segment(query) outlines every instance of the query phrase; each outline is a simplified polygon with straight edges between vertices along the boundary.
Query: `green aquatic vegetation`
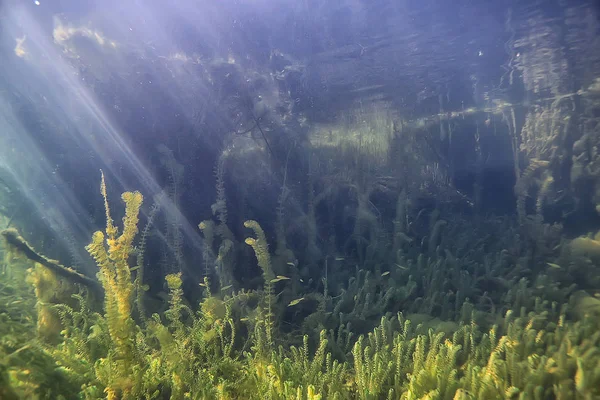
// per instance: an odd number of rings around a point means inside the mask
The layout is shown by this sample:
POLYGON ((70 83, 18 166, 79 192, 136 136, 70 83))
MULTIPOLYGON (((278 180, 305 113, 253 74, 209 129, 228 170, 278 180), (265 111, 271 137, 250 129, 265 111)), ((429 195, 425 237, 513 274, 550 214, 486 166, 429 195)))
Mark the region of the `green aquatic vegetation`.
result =
MULTIPOLYGON (((212 297, 204 300, 197 314, 182 303, 181 279, 178 273, 166 278, 170 293, 169 307, 163 318, 156 314, 150 319, 146 330, 138 329, 132 338, 135 355, 132 367, 136 381, 131 383, 129 395, 133 398, 221 398, 322 399, 326 398, 403 399, 484 399, 564 397, 565 393, 575 393, 582 398, 598 395, 600 380, 600 336, 597 332, 599 320, 591 319, 573 323, 566 319, 566 309, 559 314, 551 309, 516 317, 510 311, 498 324, 483 332, 474 322, 461 325, 448 334, 417 325, 401 314, 392 319, 382 318, 379 325, 366 335, 354 340, 349 335, 339 334, 340 343, 353 342, 348 360, 336 360, 331 351, 327 334, 323 330, 312 352, 309 337, 304 336, 301 346, 279 347, 266 359, 256 350, 241 352, 229 303, 212 297)), ((105 374, 111 372, 109 383, 120 382, 117 368, 106 371, 103 356, 119 348, 113 340, 105 317, 90 310, 84 297, 78 295, 79 311, 66 306, 57 307, 63 324, 63 342, 57 346, 50 346, 46 349, 55 361, 57 370, 67 376, 72 385, 81 387, 81 396, 92 399, 107 397, 105 374)), ((126 398, 121 391, 116 398, 126 398)))
POLYGON ((142 199, 139 193, 125 193, 122 197, 126 207, 123 232, 119 236, 110 216, 104 178, 101 187, 107 213, 106 246, 103 233, 97 231, 88 249, 97 261, 104 293, 103 314, 91 311, 84 296, 74 295, 79 305, 77 309, 65 304, 55 306, 63 328, 61 332, 62 341, 57 345, 46 344, 45 351, 56 361, 56 370, 66 376, 70 384, 81 387, 81 396, 89 399, 100 398, 117 399, 162 398, 167 392, 172 399, 189 397, 191 392, 202 398, 210 397, 219 390, 226 392, 227 386, 220 382, 222 376, 234 377, 243 371, 230 356, 235 340, 235 329, 229 314, 229 306, 214 298, 204 300, 198 316, 184 304, 180 273, 168 275, 166 281, 169 291, 169 306, 163 317, 155 314, 147 322, 147 328, 143 328, 134 321, 131 310, 134 288, 130 267, 127 262, 137 231, 138 214, 142 199))
POLYGON ((258 223, 252 220, 248 220, 244 224, 245 227, 253 230, 257 238, 248 237, 245 242, 254 249, 258 264, 262 270, 264 282, 264 323, 266 338, 266 344, 269 350, 273 348, 274 310, 274 305, 273 282, 275 276, 272 269, 268 245, 264 232, 258 223))
POLYGON ((248 360, 248 366, 252 372, 254 388, 250 398, 293 399, 299 399, 352 398, 351 386, 348 382, 349 374, 347 363, 334 360, 327 350, 328 342, 325 331, 321 331, 319 341, 312 355, 309 349, 309 341, 308 336, 304 336, 302 346, 292 346, 287 351, 281 346, 272 355, 270 362, 266 363, 260 359, 252 358, 248 360))
POLYGON ((356 343, 353 351, 355 384, 360 398, 445 399, 461 398, 466 399, 543 398, 564 398, 565 393, 576 393, 576 398, 591 398, 598 395, 600 364, 600 353, 598 349, 600 334, 591 332, 598 327, 598 320, 568 324, 563 313, 555 320, 550 320, 547 314, 532 314, 515 319, 510 311, 504 319, 502 328, 494 326, 485 334, 474 324, 464 325, 450 337, 445 338, 443 333, 414 334, 409 320, 403 320, 402 315, 394 322, 400 326, 390 329, 391 322, 383 319, 380 326, 366 337, 361 337, 356 343), (505 330, 504 335, 499 335, 499 330, 505 330))
MULTIPOLYGON (((554 285, 550 278, 559 264, 548 266, 548 275, 538 275, 532 286, 527 279, 510 280, 510 289, 498 297, 467 286, 490 287, 509 267, 503 258, 481 258, 485 269, 467 261, 480 256, 477 246, 470 247, 469 256, 450 250, 443 231, 435 233, 436 252, 426 247, 415 259, 402 251, 406 243, 389 243, 395 264, 389 265, 367 247, 364 256, 370 263, 337 292, 323 279, 322 291, 302 293, 303 305, 311 300, 315 309, 303 317, 303 333, 283 331, 282 316, 283 302, 275 291, 289 279, 275 275, 265 233, 256 221, 245 222, 255 235, 245 240, 252 248, 263 273, 264 288, 257 291, 206 291, 197 308, 186 303, 181 272, 164 277, 168 293, 166 311, 148 316, 136 316, 132 310, 140 298, 129 262, 137 237, 138 214, 143 198, 137 191, 124 193, 125 213, 121 235, 112 221, 104 178, 100 188, 105 201, 107 224, 105 232, 96 232, 87 249, 97 262, 104 299, 102 303, 84 291, 69 294, 68 299, 46 301, 44 287, 52 287, 39 278, 51 271, 40 264, 32 273, 38 304, 38 331, 47 311, 56 316, 57 340, 34 339, 35 321, 30 318, 31 342, 10 344, 10 334, 3 335, 0 384, 4 397, 38 398, 133 399, 396 399, 420 399, 593 398, 600 395, 600 322, 594 297, 554 285), (27 375, 23 360, 36 354, 38 366, 27 375), (547 286, 552 288, 552 299, 536 297, 547 286), (551 300, 565 300, 570 295, 572 300, 568 308, 551 300), (473 294, 476 303, 463 300, 473 294)), ((201 224, 211 253, 216 258, 210 242, 213 223, 201 224)), ((396 224, 397 233, 405 230, 396 224)), ((452 229, 451 220, 444 229, 452 229)), ((37 301, 29 294, 30 303, 37 301)))
POLYGON ((141 373, 135 367, 139 362, 136 358, 134 338, 137 330, 133 320, 131 308, 133 295, 135 288, 131 276, 131 271, 127 261, 132 251, 133 242, 138 231, 139 210, 143 200, 141 193, 137 192, 124 192, 121 198, 125 204, 125 215, 123 219, 123 232, 117 237, 118 229, 113 224, 108 203, 105 180, 102 175, 101 191, 104 198, 106 214, 106 234, 100 231, 95 232, 91 242, 86 248, 99 267, 101 284, 104 288, 104 312, 110 338, 112 344, 106 357, 100 359, 96 366, 97 374, 105 386, 105 390, 109 399, 124 398, 135 398, 136 373, 141 373))
MULTIPOLYGON (((77 388, 69 383, 60 371, 53 372, 54 359, 44 352, 40 341, 47 337, 60 338, 60 326, 56 323, 59 315, 53 311, 52 304, 41 305, 35 294, 40 292, 31 285, 37 280, 34 276, 42 267, 34 264, 13 246, 3 239, 0 243, 1 264, 0 271, 0 398, 7 399, 52 398, 54 393, 60 393, 66 396, 77 393, 77 388), (43 320, 36 322, 36 314, 41 315, 43 320), (52 330, 44 330, 47 326, 52 326, 52 330)), ((47 300, 55 301, 54 296, 59 294, 46 291, 43 295, 47 300)), ((56 288, 51 283, 57 283, 57 278, 50 273, 50 285, 46 285, 46 289, 56 288)))

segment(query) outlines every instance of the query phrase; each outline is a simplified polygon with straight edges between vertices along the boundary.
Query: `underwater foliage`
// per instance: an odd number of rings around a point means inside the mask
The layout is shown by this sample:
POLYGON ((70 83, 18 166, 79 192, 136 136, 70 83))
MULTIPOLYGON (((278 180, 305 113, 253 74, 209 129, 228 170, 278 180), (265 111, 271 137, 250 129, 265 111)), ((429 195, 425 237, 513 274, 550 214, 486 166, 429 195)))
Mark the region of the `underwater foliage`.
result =
MULTIPOLYGON (((66 285, 79 291, 57 290, 65 285, 52 270, 19 255, 19 249, 4 241, 0 394, 2 398, 85 398, 86 399, 590 399, 600 396, 600 300, 581 292, 545 300, 552 285, 539 276, 537 285, 550 285, 540 292, 522 279, 502 297, 473 304, 468 299, 468 286, 459 286, 460 279, 491 280, 507 267, 501 256, 482 276, 463 274, 461 279, 451 277, 459 271, 459 263, 465 261, 439 249, 449 238, 441 233, 446 220, 431 218, 428 246, 412 260, 409 252, 402 251, 406 201, 401 198, 394 229, 399 239, 389 246, 398 267, 392 271, 381 271, 380 257, 367 246, 363 255, 377 272, 359 270, 335 299, 328 292, 326 279, 323 294, 307 293, 286 307, 274 288, 290 278, 274 274, 267 238, 257 221, 249 220, 243 224, 254 233, 244 241, 253 248, 264 281, 262 291, 230 291, 213 295, 209 289, 197 307, 190 306, 184 296, 182 273, 169 274, 165 278, 169 305, 165 311, 142 317, 136 316, 134 302, 141 301, 136 292, 135 268, 128 263, 134 249, 143 197, 139 192, 127 192, 120 197, 126 206, 121 230, 113 223, 105 182, 102 175, 101 192, 106 210, 106 229, 95 233, 87 249, 98 265, 98 275, 104 293, 102 303, 85 285, 66 285), (298 307, 314 299, 318 307, 306 317, 302 335, 286 333, 281 328, 282 309, 298 307), (34 313, 20 316, 13 305, 20 302, 37 303, 37 329, 34 326, 34 313), (33 291, 11 276, 30 264, 28 281, 33 291), (458 293, 439 298, 450 283, 458 293), (452 308, 439 308, 440 304, 452 302, 452 308), (401 303, 403 311, 392 306, 401 303)), ((582 243, 593 239, 576 239, 561 257, 581 261, 582 243)), ((212 221, 201 223, 208 245, 204 251, 212 252, 212 221)), ((555 270, 561 267, 554 263, 548 269, 555 270)))

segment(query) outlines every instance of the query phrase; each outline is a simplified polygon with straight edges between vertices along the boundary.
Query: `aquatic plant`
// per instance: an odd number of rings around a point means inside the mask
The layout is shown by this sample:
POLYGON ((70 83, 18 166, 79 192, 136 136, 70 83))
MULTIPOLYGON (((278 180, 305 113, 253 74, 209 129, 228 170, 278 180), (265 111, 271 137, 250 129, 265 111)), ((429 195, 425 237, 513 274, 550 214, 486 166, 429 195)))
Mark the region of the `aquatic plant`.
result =
POLYGON ((274 318, 273 309, 274 305, 273 284, 275 276, 272 270, 268 245, 264 232, 258 223, 253 220, 249 220, 244 223, 245 227, 253 230, 257 238, 248 237, 245 242, 253 248, 259 265, 263 272, 264 286, 264 299, 263 314, 265 328, 266 340, 266 345, 269 353, 273 347, 273 340, 274 318))
MULTIPOLYGON (((70 272, 60 277, 71 290, 56 298, 47 298, 47 288, 53 288, 61 265, 39 263, 29 274, 37 302, 38 338, 4 348, 6 355, 0 361, 5 396, 73 397, 92 399, 237 399, 436 399, 595 398, 600 386, 600 308, 598 300, 567 279, 552 280, 558 273, 570 277, 595 268, 588 261, 595 253, 583 249, 596 238, 576 239, 560 253, 553 250, 558 231, 542 221, 526 217, 538 244, 538 258, 520 253, 516 227, 505 221, 485 220, 467 230, 468 220, 445 215, 438 209, 429 212, 415 211, 406 194, 400 193, 393 222, 388 228, 375 217, 367 195, 360 206, 370 214, 353 221, 355 226, 371 220, 370 228, 354 230, 361 250, 349 246, 343 256, 331 255, 313 261, 322 274, 318 280, 303 282, 298 275, 293 300, 287 300, 287 276, 276 274, 273 260, 282 254, 270 254, 266 233, 255 219, 243 223, 254 234, 244 240, 253 250, 262 275, 262 289, 243 290, 232 287, 233 256, 240 252, 227 225, 225 202, 217 198, 216 223, 209 219, 199 224, 204 236, 204 293, 197 306, 189 304, 184 292, 184 275, 180 272, 165 275, 167 309, 150 315, 140 306, 145 294, 143 276, 134 274, 128 259, 135 254, 138 268, 149 226, 138 236, 139 211, 144 197, 138 192, 124 192, 125 214, 121 231, 112 221, 104 175, 100 186, 106 212, 106 230, 95 232, 87 249, 97 263, 99 282, 90 282, 70 272), (30 375, 24 375, 24 356, 39 360, 30 375), (524 277, 525 267, 533 268, 532 280, 524 277), (212 287, 210 277, 216 271, 220 279, 212 287), (91 294, 100 287, 104 298, 91 294), (380 234, 389 228, 391 235, 380 234)), ((286 246, 281 194, 278 212, 280 253, 293 246, 291 239, 286 246)), ((24 246, 21 251, 36 259, 46 259, 24 246)), ((4 266, 16 264, 15 258, 5 257, 4 266)), ((35 330, 32 318, 27 329, 35 330)))

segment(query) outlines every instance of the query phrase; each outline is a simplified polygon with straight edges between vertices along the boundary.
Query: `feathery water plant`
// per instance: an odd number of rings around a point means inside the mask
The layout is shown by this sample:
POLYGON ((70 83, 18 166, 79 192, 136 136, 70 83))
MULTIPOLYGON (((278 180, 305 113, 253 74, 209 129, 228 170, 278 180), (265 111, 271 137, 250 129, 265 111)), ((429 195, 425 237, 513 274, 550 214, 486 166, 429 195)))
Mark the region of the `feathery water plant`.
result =
POLYGON ((274 318, 273 309, 274 305, 273 282, 275 276, 272 270, 268 245, 264 232, 258 223, 253 220, 249 220, 244 223, 245 227, 253 230, 257 238, 248 237, 245 242, 253 248, 259 265, 263 272, 264 286, 264 301, 265 305, 264 318, 264 325, 266 336, 266 344, 270 352, 273 348, 273 340, 274 318))
POLYGON ((124 192, 121 198, 125 204, 125 215, 123 219, 123 232, 117 237, 118 229, 113 223, 110 212, 104 175, 102 173, 101 184, 101 192, 104 199, 106 215, 106 235, 101 231, 95 232, 90 243, 86 248, 97 264, 100 270, 100 279, 105 290, 104 309, 108 328, 112 344, 107 358, 100 361, 99 369, 105 381, 107 395, 109 399, 129 398, 134 396, 132 387, 136 378, 133 374, 133 369, 135 353, 134 349, 135 325, 131 315, 132 296, 134 289, 128 259, 132 251, 133 242, 138 230, 139 211, 144 197, 138 192, 124 192))

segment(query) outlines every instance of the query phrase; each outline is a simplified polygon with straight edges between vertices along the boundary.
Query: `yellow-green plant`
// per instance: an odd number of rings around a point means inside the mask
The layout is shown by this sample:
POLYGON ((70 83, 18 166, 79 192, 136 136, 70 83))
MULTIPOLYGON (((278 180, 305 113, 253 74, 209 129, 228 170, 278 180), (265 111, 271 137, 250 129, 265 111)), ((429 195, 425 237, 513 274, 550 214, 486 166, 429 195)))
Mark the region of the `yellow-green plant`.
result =
POLYGON ((273 281, 275 277, 272 270, 268 245, 264 232, 258 223, 253 220, 249 220, 244 223, 244 227, 251 229, 255 232, 256 238, 249 237, 244 241, 253 248, 259 265, 263 273, 264 285, 265 313, 264 318, 267 346, 272 350, 273 342, 273 329, 274 325, 273 316, 273 307, 274 303, 273 288, 273 281))
POLYGON ((350 398, 350 392, 346 382, 348 378, 348 364, 333 359, 331 354, 327 350, 326 331, 321 331, 317 347, 312 355, 309 349, 309 337, 304 335, 302 346, 291 346, 288 352, 282 345, 274 353, 269 363, 259 359, 250 360, 254 367, 254 375, 257 392, 253 397, 259 399, 262 392, 267 398, 280 399, 299 399, 304 400, 326 398, 350 398))
POLYGON ((110 212, 104 175, 102 173, 101 184, 101 193, 104 199, 106 218, 106 232, 98 231, 93 234, 92 241, 86 248, 99 267, 99 276, 105 291, 104 306, 105 315, 112 345, 107 358, 100 361, 99 369, 106 387, 106 391, 108 399, 130 398, 134 396, 132 388, 134 384, 134 339, 136 332, 135 325, 131 315, 132 297, 134 290, 128 258, 132 251, 133 242, 138 230, 139 211, 143 201, 143 195, 138 192, 126 192, 122 194, 122 199, 125 204, 125 215, 123 219, 123 232, 118 236, 118 229, 113 223, 110 212))
POLYGON ((200 311, 196 314, 184 304, 181 274, 169 274, 166 279, 170 294, 169 308, 165 314, 166 324, 158 314, 154 314, 149 324, 149 335, 155 337, 159 343, 159 349, 149 351, 153 374, 147 378, 155 381, 154 387, 170 387, 171 399, 196 398, 219 398, 238 397, 233 393, 243 388, 243 365, 235 359, 233 352, 235 341, 235 328, 228 305, 214 297, 208 297, 201 304, 200 311))
POLYGON ((203 284, 205 288, 207 296, 210 296, 210 285, 211 261, 215 258, 213 250, 214 232, 214 222, 210 220, 206 220, 201 222, 198 226, 203 233, 204 237, 203 249, 204 273, 204 279, 203 284))

